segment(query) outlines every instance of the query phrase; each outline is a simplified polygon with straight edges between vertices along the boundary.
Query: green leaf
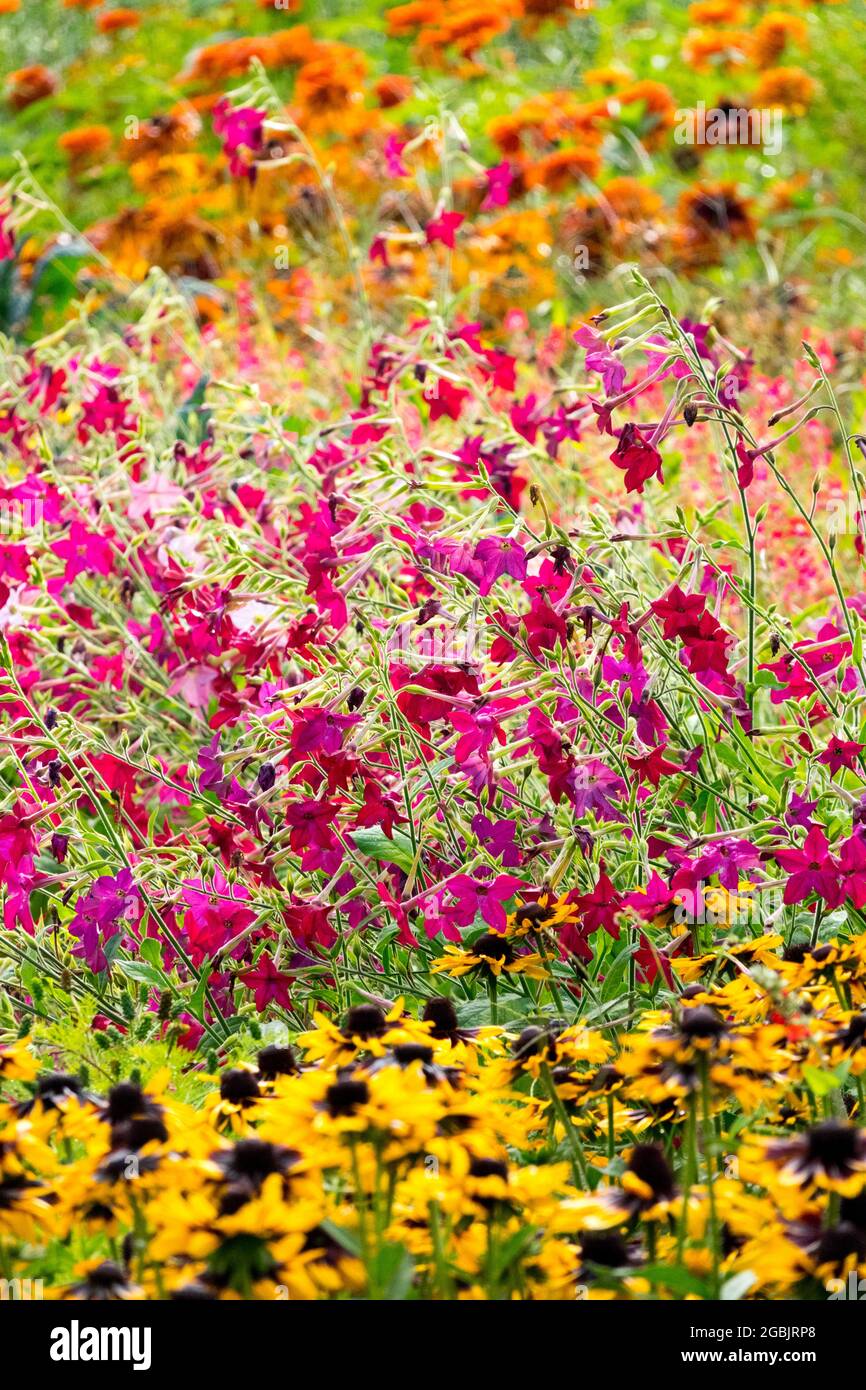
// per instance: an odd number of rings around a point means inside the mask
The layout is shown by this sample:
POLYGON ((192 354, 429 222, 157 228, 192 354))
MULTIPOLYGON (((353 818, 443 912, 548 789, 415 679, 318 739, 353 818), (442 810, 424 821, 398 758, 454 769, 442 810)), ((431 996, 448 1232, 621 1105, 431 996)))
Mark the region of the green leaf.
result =
POLYGON ((162 967, 162 950, 161 945, 158 939, 154 937, 147 937, 142 940, 139 947, 139 953, 142 958, 157 969, 161 971, 162 967))
POLYGON ((115 963, 117 967, 124 976, 138 982, 162 989, 165 984, 165 977, 161 971, 147 962, 138 960, 128 960, 118 959, 115 963))
POLYGON ((404 833, 395 829, 391 839, 378 827, 355 829, 350 836, 361 853, 372 859, 396 865, 406 872, 410 872, 414 859, 411 839, 404 833))
POLYGON ((806 1064, 803 1068, 803 1076, 813 1094, 818 1098, 823 1098, 829 1095, 841 1085, 844 1078, 839 1076, 839 1069, 833 1070, 822 1070, 806 1064))
POLYGON ((372 1263, 372 1276, 384 1299, 391 1301, 399 1301, 404 1300, 411 1287, 414 1271, 414 1261, 408 1250, 403 1246, 391 1243, 381 1247, 372 1263))

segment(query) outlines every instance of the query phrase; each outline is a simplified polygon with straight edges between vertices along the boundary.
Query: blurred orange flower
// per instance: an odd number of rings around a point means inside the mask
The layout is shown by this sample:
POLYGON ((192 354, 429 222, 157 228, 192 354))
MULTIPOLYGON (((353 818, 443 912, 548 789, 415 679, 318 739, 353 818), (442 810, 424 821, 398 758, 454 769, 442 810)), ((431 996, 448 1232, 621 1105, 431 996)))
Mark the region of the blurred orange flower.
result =
POLYGON ((647 120, 647 127, 641 135, 642 142, 649 150, 658 148, 664 143, 668 131, 675 124, 677 105, 671 92, 665 84, 650 80, 641 80, 617 92, 614 100, 622 106, 643 103, 647 120))
POLYGON ((96 18, 96 26, 101 33, 110 33, 137 27, 141 21, 141 16, 138 11, 128 8, 118 8, 103 12, 96 18))
POLYGON ((763 73, 752 96, 753 105, 763 108, 779 107, 794 114, 802 114, 808 109, 816 89, 816 82, 800 67, 780 67, 769 69, 763 73))
POLYGON ((400 104, 411 98, 413 91, 413 85, 410 78, 394 74, 387 74, 376 81, 374 89, 379 105, 383 108, 389 108, 400 104))
POLYGON ((397 6, 386 12, 390 34, 394 36, 406 35, 426 24, 430 24, 442 19, 445 13, 445 6, 442 0, 410 0, 410 3, 397 6))
POLYGON ((43 65, 38 64, 25 67, 9 73, 6 79, 7 102, 15 110, 21 110, 33 103, 51 95, 58 90, 59 80, 56 75, 43 65))
POLYGON ((692 31, 686 35, 682 47, 682 55, 685 62, 699 71, 706 71, 712 67, 726 69, 745 63, 750 36, 742 30, 719 29, 692 31))
POLYGON ((682 267, 687 269, 717 263, 721 259, 725 242, 754 240, 755 228, 747 201, 741 197, 734 183, 724 181, 715 183, 696 183, 679 196, 676 213, 678 225, 675 231, 674 245, 682 267))
POLYGON ((167 113, 135 120, 131 128, 126 131, 120 149, 121 157, 131 162, 153 154, 161 155, 180 152, 188 148, 201 130, 201 121, 196 111, 190 103, 181 103, 167 113))
POLYGON ((300 68, 296 80, 295 99, 309 111, 326 111, 345 106, 362 95, 367 69, 367 61, 360 51, 343 43, 319 44, 315 55, 300 68))
POLYGON ((103 156, 112 146, 112 133, 106 125, 96 124, 75 128, 60 135, 57 146, 66 154, 72 168, 83 167, 93 159, 103 156))
POLYGON ((754 65, 761 68, 771 67, 783 53, 788 43, 792 43, 802 48, 808 47, 808 30, 804 21, 799 17, 779 11, 773 11, 763 17, 752 32, 749 39, 749 54, 754 65))
POLYGON ((610 65, 587 70, 583 75, 583 79, 586 85, 597 85, 615 88, 625 85, 633 79, 633 73, 628 68, 610 65))
POLYGON ((584 146, 564 148, 545 156, 526 169, 526 182, 529 187, 542 186, 552 191, 560 190, 568 183, 583 177, 596 179, 601 169, 601 158, 597 150, 584 146))
POLYGON ((696 0, 696 3, 690 4, 687 12, 689 20, 697 26, 731 25, 736 26, 743 24, 746 13, 745 6, 738 0, 696 0))
POLYGON ((213 81, 246 74, 252 58, 257 58, 266 68, 275 69, 304 63, 313 55, 318 47, 306 25, 299 25, 270 36, 248 37, 222 41, 198 50, 191 68, 182 75, 189 78, 213 81))

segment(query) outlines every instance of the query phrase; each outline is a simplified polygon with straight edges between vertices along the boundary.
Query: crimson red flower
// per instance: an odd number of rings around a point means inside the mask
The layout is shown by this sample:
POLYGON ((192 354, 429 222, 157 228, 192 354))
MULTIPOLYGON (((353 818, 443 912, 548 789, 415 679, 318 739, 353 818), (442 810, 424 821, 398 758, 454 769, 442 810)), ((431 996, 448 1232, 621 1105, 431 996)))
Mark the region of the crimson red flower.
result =
POLYGON ((693 633, 697 631, 699 621, 705 609, 706 601, 704 595, 686 593, 677 585, 673 585, 662 598, 651 603, 651 608, 656 617, 662 621, 665 640, 672 640, 687 633, 693 633))
POLYGON ((628 492, 642 493, 646 482, 655 476, 663 483, 662 459, 655 447, 643 438, 637 426, 630 422, 623 426, 616 448, 610 458, 614 464, 625 472, 625 485, 628 492))
POLYGON ((619 927, 616 919, 624 904, 624 900, 606 873, 602 863, 596 887, 589 893, 580 895, 574 901, 579 909, 585 929, 591 934, 600 929, 604 929, 612 938, 619 938, 619 927))
POLYGON ((857 759, 866 745, 857 742, 840 740, 837 736, 832 736, 825 750, 818 755, 817 761, 828 767, 832 777, 841 769, 853 770, 857 759))
POLYGON ((282 974, 278 971, 270 954, 262 953, 254 968, 240 974, 239 978, 246 987, 254 992, 256 1008, 261 1012, 272 1002, 286 1008, 290 1006, 289 986, 291 982, 290 977, 282 974))

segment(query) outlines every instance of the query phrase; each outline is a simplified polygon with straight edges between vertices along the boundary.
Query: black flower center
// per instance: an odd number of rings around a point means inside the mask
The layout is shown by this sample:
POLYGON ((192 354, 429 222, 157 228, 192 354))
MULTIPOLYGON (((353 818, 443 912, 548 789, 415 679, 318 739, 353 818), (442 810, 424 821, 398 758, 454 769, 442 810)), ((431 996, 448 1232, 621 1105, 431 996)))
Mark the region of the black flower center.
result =
POLYGON ((829 1120, 807 1132, 807 1151, 809 1159, 829 1171, 847 1171, 858 1155, 859 1141, 859 1133, 856 1128, 835 1120, 829 1120))
POLYGON ((717 1012, 709 1006, 699 1006, 683 1011, 680 1023, 681 1032, 687 1038, 710 1039, 719 1037, 725 1030, 725 1024, 717 1012))
POLYGON ((425 1044, 417 1043, 402 1043, 394 1046, 393 1051, 393 1057, 400 1066, 407 1066, 414 1062, 419 1062, 423 1065, 430 1065, 433 1061, 433 1049, 425 1044))
POLYGON ((365 1039, 381 1036, 386 1031, 386 1020, 384 1012, 378 1006, 371 1004, 353 1006, 347 1013, 343 1025, 343 1031, 346 1036, 356 1036, 365 1039))
POLYGON ((332 1118, 351 1116, 358 1107, 366 1103, 369 1099, 369 1090, 366 1082, 360 1079, 347 1078, 336 1082, 327 1088, 325 1099, 328 1110, 332 1118))
POLYGON ((424 1007, 423 1020, 432 1024, 432 1037, 439 1039, 444 1039, 452 1036, 458 1030, 458 1019, 453 1003, 446 997, 441 996, 430 999, 424 1007))
POLYGON ((629 1264, 629 1251, 625 1240, 619 1233, 606 1231, 584 1232, 581 1238, 581 1251, 584 1261, 610 1268, 618 1268, 629 1264))
POLYGON ((487 933, 476 942, 473 948, 473 954, 510 965, 514 958, 514 951, 512 945, 505 937, 492 933, 487 933))
POLYGON ((260 1075, 266 1079, 272 1079, 279 1075, 288 1075, 297 1073, 299 1069, 297 1061, 291 1049, 274 1045, 270 1045, 260 1050, 257 1056, 257 1062, 260 1075))
POLYGON ((633 1152, 627 1168, 641 1181, 650 1187, 655 1197, 659 1199, 669 1199, 673 1197, 675 1189, 671 1170, 661 1147, 653 1144, 638 1145, 633 1152))
POLYGON ((244 1104, 258 1097, 260 1093, 257 1079, 253 1073, 242 1069, 228 1069, 222 1074, 220 1085, 220 1094, 222 1099, 234 1104, 244 1104))

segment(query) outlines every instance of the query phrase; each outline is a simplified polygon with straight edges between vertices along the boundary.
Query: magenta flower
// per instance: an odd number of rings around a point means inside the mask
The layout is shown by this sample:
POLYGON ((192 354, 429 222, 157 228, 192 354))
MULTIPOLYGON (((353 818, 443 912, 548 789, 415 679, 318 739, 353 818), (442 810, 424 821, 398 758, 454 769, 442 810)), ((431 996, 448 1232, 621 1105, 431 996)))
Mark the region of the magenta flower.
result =
POLYGON ((847 899, 858 909, 866 908, 866 843, 860 835, 856 834, 841 844, 838 863, 839 880, 838 887, 838 899, 840 903, 847 899))
POLYGON ((506 926, 507 913, 505 904, 513 897, 515 892, 522 885, 522 880, 511 875, 503 874, 489 881, 475 879, 462 873, 451 880, 447 887, 457 900, 457 907, 462 925, 469 925, 478 914, 493 930, 504 931, 506 926))
POLYGON ((777 862, 790 875, 784 887, 783 902, 788 905, 801 902, 814 895, 824 898, 829 904, 834 905, 837 897, 838 870, 829 852, 829 846, 823 830, 818 826, 813 826, 808 832, 802 849, 778 849, 774 851, 777 862))
POLYGON ((799 826, 808 830, 812 827, 812 814, 817 809, 818 800, 810 801, 795 792, 790 795, 784 817, 786 824, 791 827, 799 826))
POLYGON ((611 801, 612 797, 623 795, 625 791, 625 784, 617 774, 611 772, 600 760, 590 759, 581 766, 574 769, 569 778, 569 796, 577 816, 582 817, 591 812, 600 820, 617 819, 617 813, 611 801))
POLYGON ((529 394, 523 402, 516 402, 510 410, 510 419, 515 431, 529 443, 534 443, 543 418, 543 414, 538 404, 535 394, 529 394))
POLYGON ((454 758, 457 766, 463 766, 472 755, 479 755, 486 759, 495 740, 504 745, 506 737, 496 717, 495 711, 488 705, 480 708, 466 711, 452 710, 450 716, 453 727, 460 737, 454 751, 454 758))
POLYGON ((480 563, 482 572, 479 583, 479 592, 483 596, 488 594, 496 581, 504 574, 518 580, 525 579, 527 571, 527 559, 523 547, 516 538, 489 537, 481 540, 475 546, 474 559, 480 563))
POLYGON ((263 129, 266 113, 250 107, 232 108, 227 99, 223 99, 214 107, 213 118, 214 131, 221 139, 224 153, 228 159, 230 172, 233 177, 246 177, 253 183, 256 176, 255 159, 263 150, 263 129))
POLYGON ((79 574, 89 572, 107 576, 113 570, 113 551, 107 540, 97 533, 89 530, 79 521, 72 521, 68 537, 53 544, 51 548, 53 554, 66 561, 63 578, 65 583, 71 583, 79 574))
POLYGON ((586 349, 585 365, 588 370, 601 375, 607 397, 617 396, 621 392, 626 378, 626 368, 609 347, 603 337, 586 324, 574 333, 574 341, 586 349))
POLYGON ((410 173, 402 158, 402 154, 408 142, 399 140, 397 136, 392 132, 386 139, 383 151, 388 176, 392 178, 401 178, 408 177, 410 173))
POLYGON ((428 244, 440 243, 450 249, 454 249, 456 232, 465 219, 463 214, 452 212, 443 212, 427 224, 425 232, 426 239, 428 244))
POLYGON ((495 208, 507 206, 509 200, 510 188, 514 177, 512 167, 507 159, 484 171, 487 184, 487 190, 481 207, 484 212, 495 208))
POLYGON ((0 263, 13 260, 15 256, 15 245, 14 238, 7 226, 8 210, 0 210, 0 263))
POLYGON ((114 877, 108 875, 97 878, 87 893, 78 898, 74 917, 69 928, 71 934, 79 940, 79 945, 73 948, 73 954, 83 960, 95 974, 107 970, 108 962, 105 947, 109 940, 138 919, 140 911, 140 897, 130 870, 124 868, 114 877))
POLYGON ((292 751, 297 754, 336 753, 342 746, 344 733, 359 723, 359 715, 344 715, 316 706, 309 706, 299 711, 292 711, 290 716, 293 724, 292 751))
MULTIPOLYGON (((197 879, 184 881, 181 896, 184 907, 183 930, 190 956, 197 966, 254 923, 256 914, 248 905, 250 896, 248 890, 240 883, 229 884, 223 874, 217 869, 211 886, 197 879)), ((243 941, 235 950, 244 950, 243 941)))
POLYGON ((670 856, 672 862, 689 867, 695 884, 717 875, 721 885, 733 893, 738 889, 741 877, 760 863, 760 856, 753 846, 746 840, 728 839, 710 843, 696 860, 690 862, 685 854, 675 850, 670 856))
POLYGON ((479 841, 493 857, 499 859, 504 867, 513 867, 519 865, 521 861, 520 849, 515 845, 516 826, 512 820, 503 819, 494 823, 486 815, 478 814, 472 819, 471 828, 479 841))
POLYGON ((38 851, 38 841, 32 825, 32 817, 28 818, 21 803, 17 803, 11 810, 0 816, 0 882, 4 881, 9 868, 17 869, 23 864, 29 865, 38 851))

